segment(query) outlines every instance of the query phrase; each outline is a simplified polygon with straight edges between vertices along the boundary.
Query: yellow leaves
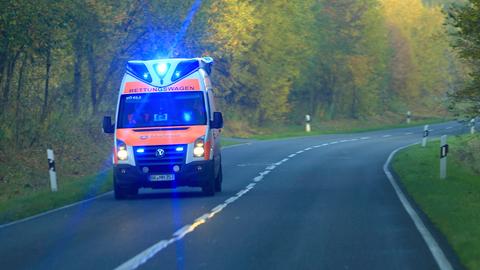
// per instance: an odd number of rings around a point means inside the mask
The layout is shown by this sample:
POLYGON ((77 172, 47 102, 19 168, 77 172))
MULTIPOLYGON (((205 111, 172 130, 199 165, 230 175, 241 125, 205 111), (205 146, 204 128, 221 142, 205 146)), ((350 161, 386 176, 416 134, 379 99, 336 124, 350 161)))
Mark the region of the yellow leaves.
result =
POLYGON ((381 2, 383 11, 386 19, 388 23, 391 23, 401 27, 407 29, 415 25, 419 20, 423 13, 425 8, 423 5, 421 0, 382 0, 381 2))
POLYGON ((418 97, 423 96, 430 99, 435 96, 444 95, 448 87, 445 82, 449 75, 445 71, 444 67, 448 66, 448 56, 444 56, 448 48, 443 27, 444 17, 440 7, 433 7, 424 5, 421 0, 382 0, 381 4, 386 23, 389 29, 389 38, 391 46, 393 50, 393 56, 390 67, 392 75, 391 86, 392 90, 408 104, 412 105, 419 102, 418 97))
POLYGON ((216 45, 222 50, 221 54, 227 54, 234 55, 242 53, 248 50, 248 45, 252 43, 254 38, 253 32, 257 22, 254 15, 255 9, 253 5, 246 1, 238 0, 219 0, 212 3, 210 14, 212 15, 208 21, 211 31, 208 41, 216 45))
POLYGON ((350 56, 348 60, 348 64, 353 77, 354 84, 358 87, 363 87, 367 85, 371 75, 374 71, 373 69, 374 65, 370 59, 366 56, 358 55, 354 55, 356 56, 350 56))

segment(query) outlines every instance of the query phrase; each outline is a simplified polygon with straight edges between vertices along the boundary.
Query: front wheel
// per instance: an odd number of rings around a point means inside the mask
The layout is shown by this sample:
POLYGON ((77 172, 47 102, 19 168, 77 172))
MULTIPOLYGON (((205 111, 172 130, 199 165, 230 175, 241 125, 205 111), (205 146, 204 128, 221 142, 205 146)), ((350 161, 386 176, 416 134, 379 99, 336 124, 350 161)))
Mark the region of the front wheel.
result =
POLYGON ((202 187, 202 191, 205 196, 214 196, 216 187, 215 182, 214 170, 213 168, 212 172, 211 176, 210 174, 207 180, 202 187))
POLYGON ((138 194, 138 188, 134 187, 122 187, 118 185, 114 178, 114 196, 116 200, 123 200, 130 196, 134 196, 138 194))
POLYGON ((215 179, 215 191, 217 192, 221 192, 222 190, 223 175, 222 172, 222 166, 220 163, 220 166, 218 174, 216 178, 215 179))

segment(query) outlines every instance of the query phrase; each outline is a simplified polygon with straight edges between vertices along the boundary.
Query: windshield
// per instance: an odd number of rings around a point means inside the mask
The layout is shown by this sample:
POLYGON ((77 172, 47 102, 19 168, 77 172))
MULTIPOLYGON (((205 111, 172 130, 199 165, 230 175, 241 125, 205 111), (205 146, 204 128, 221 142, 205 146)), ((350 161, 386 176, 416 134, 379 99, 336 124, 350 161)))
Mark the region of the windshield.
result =
POLYGON ((206 115, 203 94, 202 92, 167 92, 163 93, 155 93, 143 94, 125 95, 121 96, 118 123, 118 128, 132 128, 147 127, 204 125, 206 124, 206 115))

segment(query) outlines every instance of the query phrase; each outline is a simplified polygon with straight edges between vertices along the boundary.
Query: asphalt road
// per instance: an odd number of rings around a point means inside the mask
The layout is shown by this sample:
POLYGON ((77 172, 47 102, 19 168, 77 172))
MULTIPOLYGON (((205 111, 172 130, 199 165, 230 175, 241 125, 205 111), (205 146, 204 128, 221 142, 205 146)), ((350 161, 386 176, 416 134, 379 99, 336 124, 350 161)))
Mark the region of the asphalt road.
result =
MULTIPOLYGON (((224 191, 213 197, 202 197, 199 190, 184 188, 175 191, 167 190, 155 191, 143 190, 137 198, 125 201, 115 201, 111 193, 99 198, 29 220, 0 228, 0 269, 135 269, 400 269, 438 269, 438 265, 418 230, 402 205, 383 170, 383 166, 389 155, 396 148, 420 141, 424 127, 407 128, 356 134, 332 135, 265 141, 256 141, 223 149, 224 191)), ((431 126, 431 136, 464 132, 462 125, 453 122, 431 126)), ((456 257, 444 240, 426 220, 426 225, 432 232, 454 268, 458 268, 456 257)))

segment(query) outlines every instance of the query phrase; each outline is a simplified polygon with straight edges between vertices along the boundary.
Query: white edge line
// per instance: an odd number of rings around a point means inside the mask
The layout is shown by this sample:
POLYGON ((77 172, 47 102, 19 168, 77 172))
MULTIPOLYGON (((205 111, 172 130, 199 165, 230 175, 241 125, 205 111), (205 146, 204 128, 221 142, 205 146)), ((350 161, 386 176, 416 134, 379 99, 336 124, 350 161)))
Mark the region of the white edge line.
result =
POLYGON ((61 207, 52 209, 35 215, 18 220, 8 223, 0 225, 0 229, 11 226, 16 224, 21 223, 41 217, 58 211, 78 205, 86 203, 111 194, 114 191, 108 191, 108 192, 101 194, 91 198, 75 202, 61 207))
MULTIPOLYGON (((14 221, 4 224, 0 224, 0 229, 1 229, 17 224, 21 223, 41 217, 61 210, 75 206, 92 201, 107 195, 111 194, 113 191, 109 191, 107 192, 88 199, 75 202, 61 207, 52 209, 38 214, 14 221)), ((225 149, 235 147, 249 145, 253 144, 251 143, 240 143, 242 144, 237 144, 223 147, 220 149, 225 149)))
POLYGON ((241 143, 232 145, 226 146, 221 147, 222 150, 225 149, 237 147, 242 146, 251 145, 252 143, 250 142, 246 142, 248 143, 241 143))
POLYGON ((441 270, 453 270, 452 265, 446 257, 443 251, 436 241, 419 216, 408 200, 403 192, 399 187, 389 168, 390 163, 393 158, 397 152, 411 146, 419 143, 412 144, 395 149, 389 156, 383 167, 384 172, 389 180, 397 195, 404 208, 414 223, 417 229, 423 238, 425 242, 433 256, 436 262, 441 270))

